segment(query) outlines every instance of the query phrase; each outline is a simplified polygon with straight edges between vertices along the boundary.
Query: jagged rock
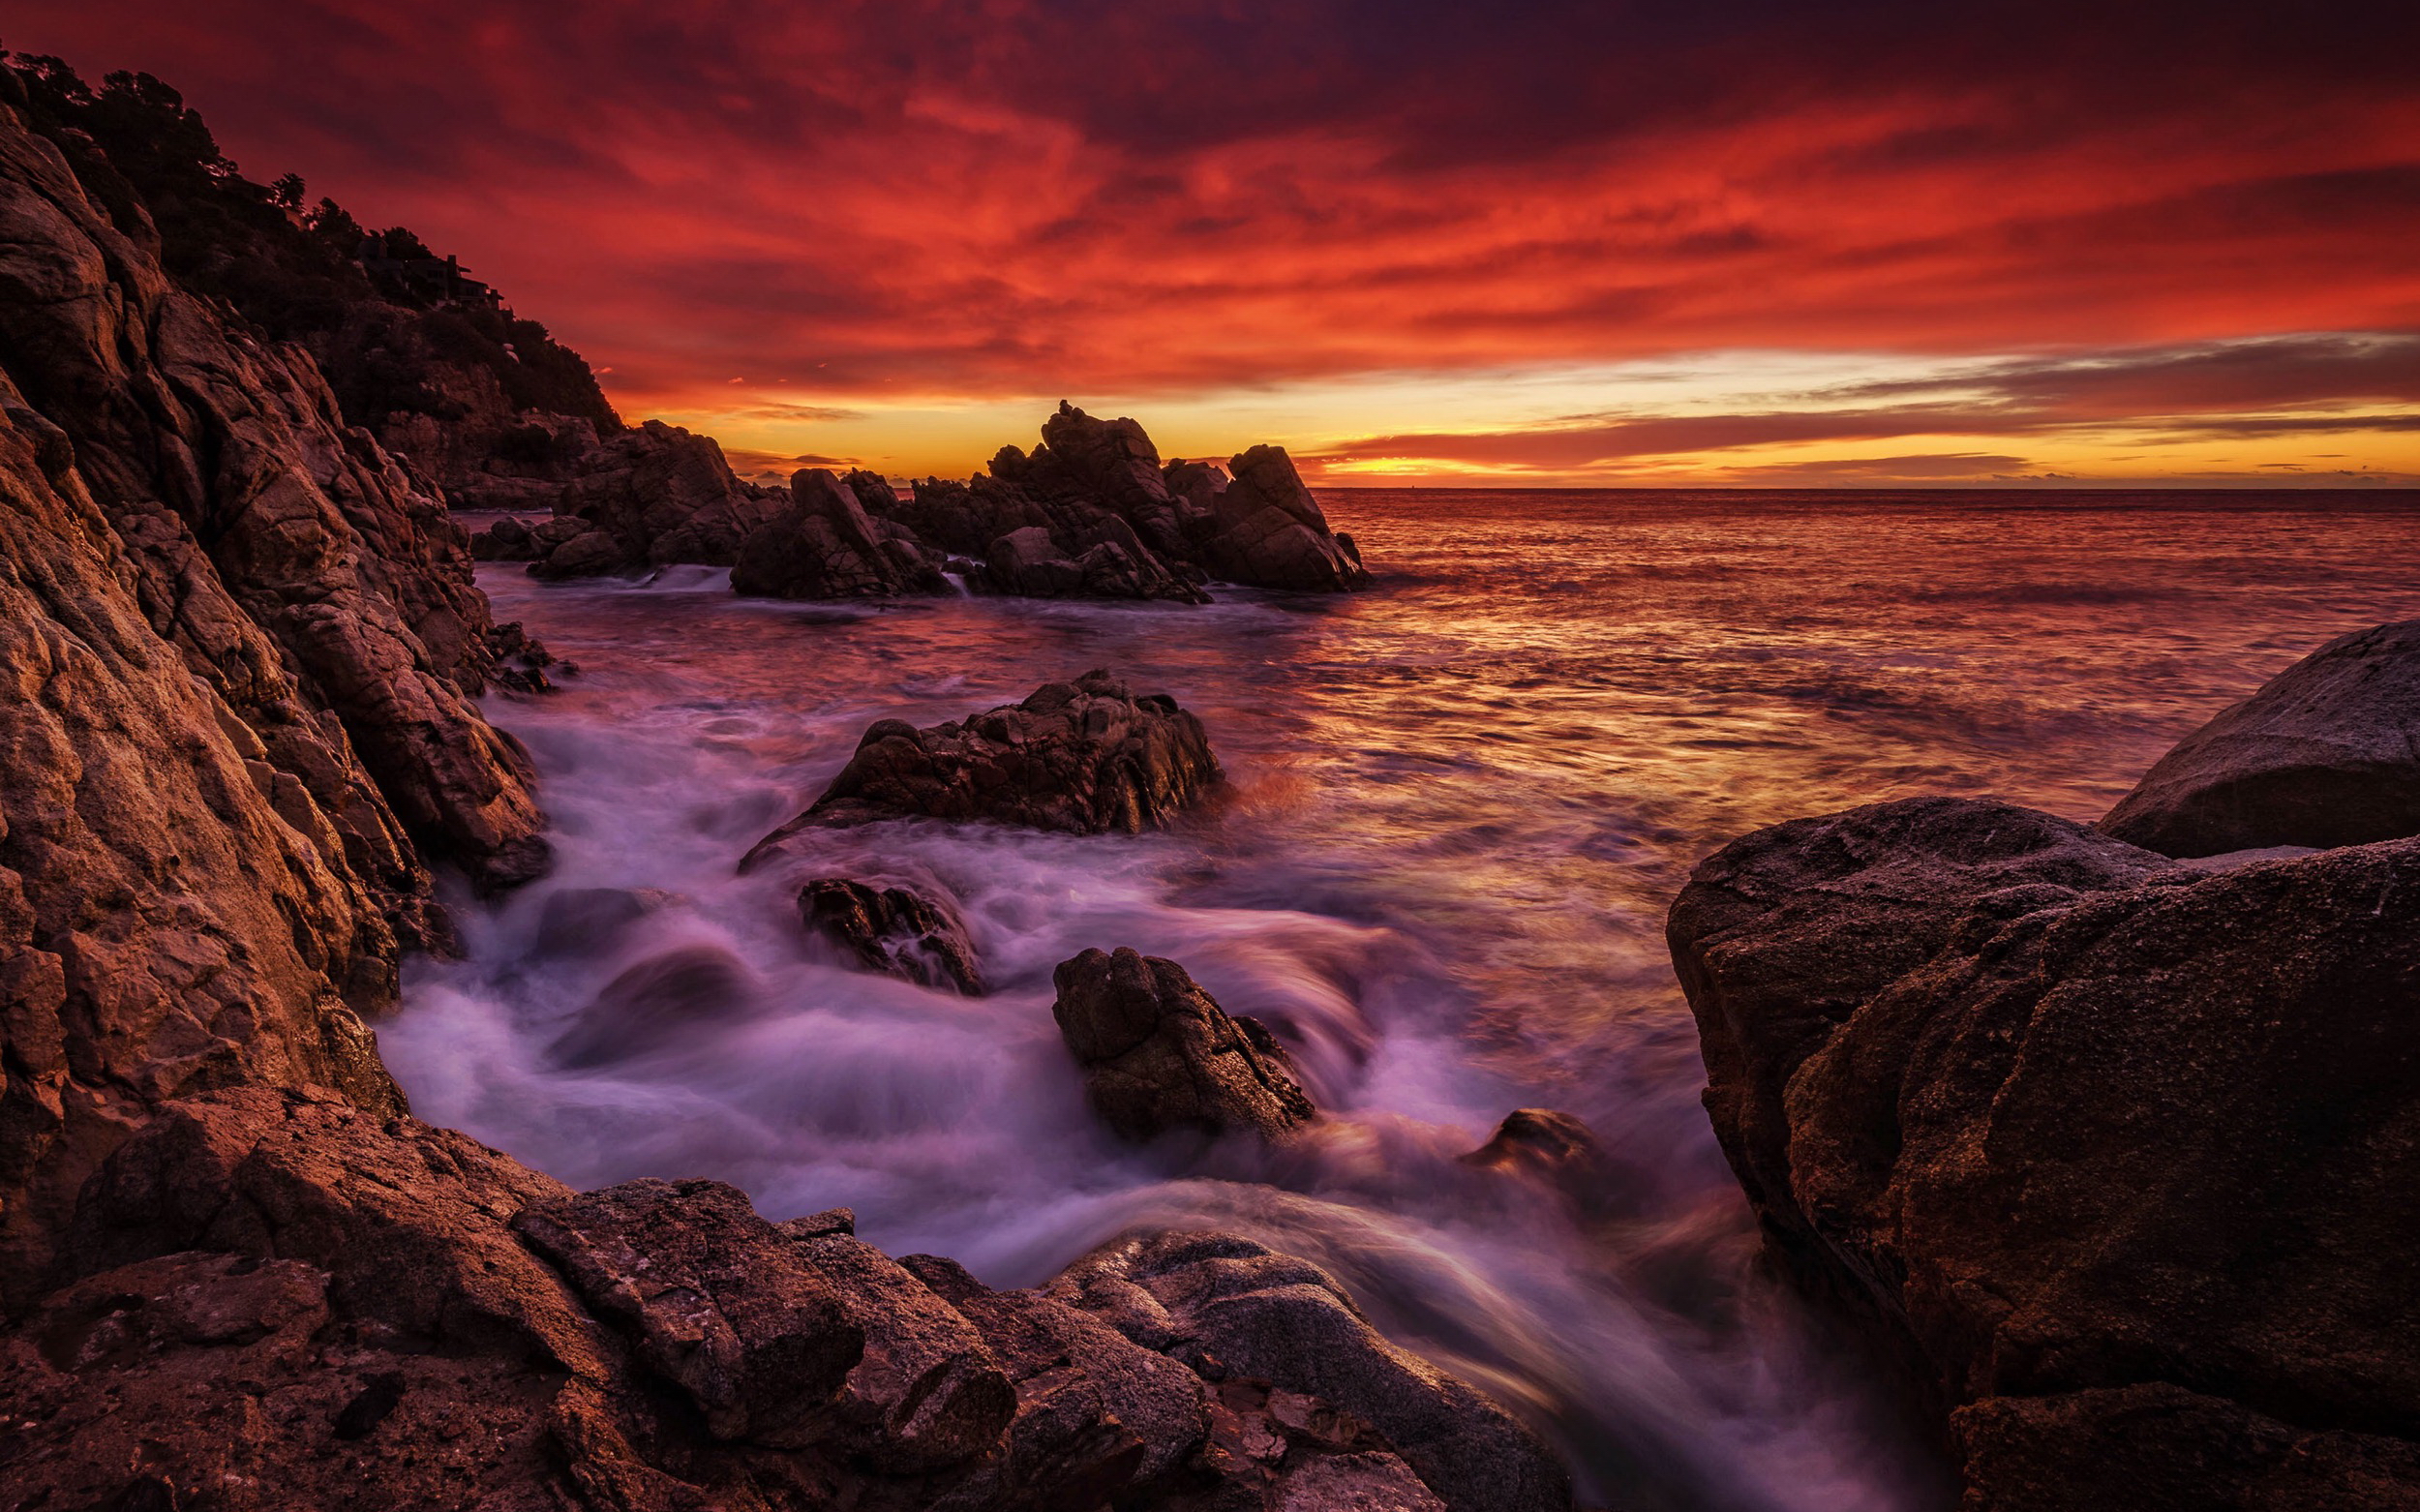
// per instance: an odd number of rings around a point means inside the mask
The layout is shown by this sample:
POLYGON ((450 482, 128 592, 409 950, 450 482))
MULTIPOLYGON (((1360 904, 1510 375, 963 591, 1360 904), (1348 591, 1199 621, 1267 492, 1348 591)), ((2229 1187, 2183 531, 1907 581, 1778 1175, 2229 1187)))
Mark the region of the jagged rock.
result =
POLYGON ((963 923, 946 906, 902 887, 878 888, 849 879, 820 879, 807 883, 797 895, 802 919, 808 930, 837 946, 863 967, 932 987, 951 986, 964 995, 979 996, 984 991, 973 949, 963 923))
POLYGON ((1259 444, 1230 459, 1231 483, 1209 499, 1207 524, 1198 533, 1198 549, 1204 563, 1215 576, 1251 586, 1300 590, 1338 591, 1363 587, 1368 578, 1350 537, 1331 534, 1322 512, 1283 448, 1259 444))
POLYGON ((532 574, 555 579, 632 571, 677 562, 734 566, 749 534, 784 511, 788 499, 736 478, 714 440, 655 419, 604 438, 578 458, 553 505, 557 518, 532 529, 532 574))
POLYGON ((900 529, 869 516, 857 495, 827 469, 810 468, 793 475, 791 503, 747 533, 737 549, 732 587, 741 594, 797 599, 823 599, 947 592, 949 588, 937 565, 900 529))
POLYGON ((469 696, 484 684, 488 606, 473 585, 465 539, 444 509, 363 431, 347 427, 319 371, 301 348, 264 345, 167 281, 155 257, 88 197, 57 149, 0 110, 0 324, 10 332, 5 367, 27 413, 40 412, 119 541, 121 569, 154 633, 175 647, 345 838, 350 878, 392 927, 429 944, 442 937, 415 844, 459 862, 484 887, 507 886, 541 871, 547 855, 525 752, 483 720, 469 696))
POLYGON ((2198 1504, 2213 1484, 2246 1497, 2266 1477, 2319 1505, 2386 1504, 2420 1495, 2407 1473, 2420 1431, 2420 1315, 2402 1260, 2420 1237, 2405 1190, 2420 1121, 2420 839, 2346 848, 2205 874, 2058 820, 2000 804, 1944 800, 1890 804, 1759 832, 1706 862, 1673 909, 1673 953, 1707 1048, 1709 1112, 1781 1261, 1818 1293, 1837 1300, 1954 1421, 1974 1509, 2198 1504))
POLYGON ((471 536, 469 550, 474 560, 530 560, 537 549, 529 525, 520 520, 508 517, 496 521, 471 536))
POLYGON ((1095 671, 1074 681, 1047 683, 1018 705, 999 707, 959 722, 919 729, 899 720, 881 720, 868 728, 849 764, 807 811, 762 839, 742 862, 742 870, 759 863, 788 837, 812 825, 839 826, 908 817, 987 821, 1078 833, 1132 832, 1166 826, 1177 812, 1201 801, 1222 778, 1200 722, 1164 694, 1137 698, 1109 673, 1095 671))
MULTIPOLYGON (((110 527, 85 490, 69 443, 0 377, 0 1305, 13 1310, 41 1268, 80 1184, 153 1104, 227 1081, 341 1089, 371 1108, 401 1108, 366 1024, 394 1003, 398 942, 376 891, 353 874, 346 828, 362 816, 321 797, 355 798, 393 824, 366 778, 329 769, 326 787, 299 779, 150 624, 122 579, 131 572, 110 527)), ((387 886, 427 885, 398 830, 387 886)), ((347 749, 340 730, 306 747, 330 764, 347 749)), ((277 664, 259 632, 245 621, 244 644, 277 664)), ((0 250, 0 299, 5 297, 9 254, 0 250)))
POLYGON ((1053 1014, 1064 1040, 1085 1073, 1086 1097, 1095 1110, 1120 1136, 1138 1142, 1180 1128, 1218 1134, 1247 1130, 1266 1139, 1279 1139, 1312 1119, 1316 1110, 1292 1075, 1292 1065, 1272 1036, 1254 1019, 1229 1017, 1175 962, 1121 948, 1113 953, 1090 949, 1055 968, 1053 1014))
POLYGON ((2192 734, 2162 758, 2099 826, 2121 840, 2176 857, 2199 857, 2280 846, 2333 847, 2420 834, 2420 620, 2360 630, 2329 642, 2192 734))
MULTIPOLYGON (((1099 1315, 1134 1343, 1228 1376, 1256 1379, 1322 1402, 1372 1426, 1450 1512, 1561 1512, 1572 1504, 1568 1477, 1537 1436, 1483 1395, 1387 1343, 1365 1320, 1341 1286, 1321 1269, 1241 1237, 1211 1233, 1171 1233, 1118 1240, 1069 1268, 1046 1288, 1051 1297, 1099 1315)), ((1316 1422, 1316 1404, 1278 1402, 1272 1393, 1273 1417, 1316 1422)))

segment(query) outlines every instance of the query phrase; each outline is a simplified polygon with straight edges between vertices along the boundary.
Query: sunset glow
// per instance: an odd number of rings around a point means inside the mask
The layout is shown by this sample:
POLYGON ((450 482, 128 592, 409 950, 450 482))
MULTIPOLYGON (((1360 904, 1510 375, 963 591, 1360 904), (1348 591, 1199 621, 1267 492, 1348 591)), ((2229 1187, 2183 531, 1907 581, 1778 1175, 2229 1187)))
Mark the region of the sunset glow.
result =
POLYGON ((595 363, 617 407, 711 432, 753 472, 833 459, 902 476, 968 472, 1059 400, 1145 418, 1167 452, 1223 455, 1255 439, 1286 443, 1316 480, 1579 484, 2420 481, 2420 106, 2398 78, 2412 23, 2240 19, 2161 3, 2120 20, 2075 6, 1982 6, 1917 28, 1910 6, 1739 7, 1687 21, 1648 7, 1533 8, 1512 17, 1328 2, 1245 21, 1219 5, 950 7, 595 6, 573 27, 540 6, 235 5, 167 22, 113 0, 10 30, 8 45, 172 77, 253 176, 294 169, 371 222, 407 225, 461 257, 595 363))

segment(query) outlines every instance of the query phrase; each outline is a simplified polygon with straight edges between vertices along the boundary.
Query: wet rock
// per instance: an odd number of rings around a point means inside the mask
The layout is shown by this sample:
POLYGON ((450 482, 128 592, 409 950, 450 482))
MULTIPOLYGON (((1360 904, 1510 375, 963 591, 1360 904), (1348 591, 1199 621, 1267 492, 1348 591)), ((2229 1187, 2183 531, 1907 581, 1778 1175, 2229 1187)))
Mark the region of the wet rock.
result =
POLYGON ((1461 1157, 1463 1164, 1518 1176, 1560 1194, 1586 1216, 1604 1217, 1629 1206, 1627 1174, 1584 1121, 1570 1114, 1549 1109, 1524 1108, 1506 1115, 1486 1144, 1461 1157))
POLYGON ((592 1193, 541 1197, 521 1208, 511 1227, 560 1270, 588 1306, 632 1334, 638 1359, 693 1402, 713 1437, 793 1447, 823 1436, 822 1415, 865 1353, 866 1335, 830 1285, 798 1260, 793 1243, 756 1214, 743 1194, 719 1182, 645 1179, 592 1193))
POLYGON ((826 469, 801 469, 792 479, 791 501, 744 536, 737 549, 732 587, 741 594, 794 599, 832 599, 946 592, 950 590, 938 567, 906 532, 869 516, 858 495, 826 469))
POLYGON ((2420 620, 2361 630, 2329 642, 2180 741, 2101 822, 2100 829, 2123 840, 2175 857, 2198 857, 2278 846, 2330 847, 2420 835, 2420 620))
POLYGON ((550 1059, 567 1069, 591 1069, 669 1050, 695 1039, 703 1029, 728 1023, 751 1010, 755 999, 755 984, 742 961, 720 945, 695 944, 677 948, 636 963, 617 975, 549 1047, 550 1059))
POLYGON ((802 888, 798 899, 802 920, 810 932, 835 945, 864 968, 933 987, 951 987, 967 996, 982 995, 983 988, 973 949, 961 921, 944 905, 903 887, 879 888, 848 879, 817 879, 802 888))
POLYGON ((1746 837, 1702 865, 1672 913, 1674 955, 1707 1046, 1709 1111, 1780 1260, 1816 1293, 1835 1300, 1952 1421, 1975 1509, 2135 1505, 2355 1505, 2420 1497, 2406 1470, 2420 1431, 2420 1315, 2400 1260, 2420 1236, 2402 1190, 2420 1126, 2420 839, 2349 847, 2205 875, 2048 817, 1989 803, 1931 800, 1799 822, 1746 837))
POLYGON ((558 578, 637 571, 679 561, 730 567, 740 559, 741 544, 749 534, 783 511, 785 497, 736 478, 714 439, 651 419, 639 426, 603 438, 578 456, 553 503, 557 518, 531 531, 536 576, 558 578))
POLYGON ((964 721, 919 729, 895 719, 870 725, 851 761, 808 811, 761 840, 742 862, 742 870, 762 862, 785 838, 811 825, 852 825, 903 817, 980 820, 1080 833, 1165 828, 1177 812, 1201 801, 1222 777, 1199 720, 1163 694, 1137 697, 1106 672, 1096 671, 1075 681, 1046 684, 1019 705, 998 707, 964 721))
POLYGON ((544 579, 562 579, 604 575, 621 570, 631 565, 622 543, 606 530, 590 529, 570 536, 555 547, 542 559, 533 560, 529 569, 531 575, 544 579))
POLYGON ((544 957, 590 956, 609 951, 641 920, 679 904, 680 895, 656 889, 573 888, 559 890, 547 895, 541 903, 531 946, 532 953, 544 957))
MULTIPOLYGON (((1195 1362, 1214 1361, 1222 1374, 1316 1399, 1316 1403, 1285 1402, 1272 1391, 1267 1404, 1281 1426, 1293 1417, 1306 1426, 1259 1446, 1283 1455, 1292 1435, 1324 1432, 1350 1446, 1334 1418, 1319 1422, 1320 1405, 1368 1424, 1446 1507, 1456 1512, 1560 1512, 1572 1504, 1568 1478, 1537 1436, 1480 1393, 1387 1343, 1367 1323, 1341 1285, 1316 1266, 1234 1235, 1168 1233, 1117 1241, 1070 1267, 1046 1288, 1051 1297, 1100 1316, 1135 1344, 1195 1362)), ((1356 1467, 1339 1466, 1327 1470, 1345 1484, 1356 1467)), ((1382 1466, 1362 1467, 1380 1486, 1382 1466)))
POLYGON ((1292 1066, 1275 1041, 1253 1020, 1230 1018, 1175 962, 1121 949, 1112 953, 1091 949, 1056 968, 1053 1014, 1063 1038, 1084 1071, 1088 1102, 1114 1133, 1139 1142, 1181 1128, 1215 1134, 1247 1130, 1265 1139, 1279 1139, 1312 1119, 1316 1110, 1292 1075, 1292 1066))

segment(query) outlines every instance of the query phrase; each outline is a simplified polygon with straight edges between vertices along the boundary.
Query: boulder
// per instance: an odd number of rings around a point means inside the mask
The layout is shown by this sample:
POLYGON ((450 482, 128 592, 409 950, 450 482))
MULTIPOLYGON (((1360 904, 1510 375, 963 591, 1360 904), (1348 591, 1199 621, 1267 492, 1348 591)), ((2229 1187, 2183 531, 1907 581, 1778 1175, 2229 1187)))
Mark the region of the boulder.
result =
MULTIPOLYGON (((1176 1232, 1122 1239, 1076 1262, 1048 1285, 1049 1297, 1097 1315, 1135 1344, 1184 1359, 1205 1373, 1266 1383, 1264 1406, 1276 1422, 1323 1426, 1349 1445, 1352 1426, 1319 1421, 1322 1408, 1367 1423, 1450 1512, 1567 1512, 1572 1495, 1567 1475, 1538 1436, 1484 1395, 1393 1346, 1369 1325, 1338 1282, 1317 1267, 1232 1234, 1176 1232)), ((1346 1464, 1322 1472, 1347 1482, 1357 1467, 1346 1464)), ((1289 1434, 1279 1434, 1274 1448, 1284 1455, 1289 1434)), ((1379 1466, 1358 1467, 1377 1480, 1379 1466)), ((1320 1501, 1285 1502, 1309 1508, 1320 1501)))
POLYGON ((1208 796, 1223 776, 1199 720, 1164 694, 1138 697, 1106 671, 1095 671, 1074 681, 1047 683, 1018 705, 998 707, 965 720, 920 729, 892 718, 869 726, 849 763, 806 811, 761 840, 741 862, 743 871, 759 863, 784 840, 809 826, 847 826, 906 817, 984 821, 1078 833, 1134 832, 1164 827, 1208 796))
POLYGON ((531 532, 541 559, 532 572, 554 578, 632 571, 678 562, 734 566, 749 534, 781 513, 787 501, 781 495, 736 478, 715 440, 660 421, 653 420, 610 436, 579 454, 553 503, 557 521, 578 521, 580 533, 598 532, 603 536, 565 558, 572 537, 549 536, 547 525, 531 532))
POLYGON ((710 943, 692 943, 671 949, 629 965, 614 977, 549 1045, 549 1059, 565 1069, 590 1070, 679 1048, 711 1027, 727 1023, 748 1013, 755 999, 755 984, 743 962, 724 947, 710 943))
POLYGON ((1265 1139, 1280 1139, 1315 1117, 1315 1109, 1292 1074, 1292 1065, 1273 1037, 1254 1019, 1229 1017, 1175 962, 1121 948, 1111 954, 1095 949, 1056 967, 1053 1014, 1063 1038, 1084 1072, 1088 1102, 1107 1125, 1123 1138, 1140 1142, 1181 1128, 1216 1134, 1246 1130, 1265 1139))
POLYGON ((983 988, 973 948, 962 922, 944 905, 903 887, 879 888, 849 879, 828 878, 806 883, 797 897, 802 921, 809 931, 834 945, 864 968, 937 988, 947 986, 968 996, 981 996, 983 988))
POLYGON ((518 519, 508 517, 497 521, 472 535, 469 549, 473 559, 481 561, 501 560, 527 561, 532 559, 537 549, 529 525, 518 519))
POLYGON ((1523 1108, 1506 1115, 1486 1143, 1459 1158, 1465 1164, 1516 1177, 1559 1195, 1585 1217, 1595 1218, 1618 1216, 1630 1207, 1623 1199, 1636 1183, 1583 1120, 1553 1109, 1523 1108))
POLYGON ((801 599, 828 599, 946 592, 949 587, 939 568, 904 532, 869 517, 859 496, 827 469, 809 468, 793 475, 790 503, 751 530, 739 544, 733 574, 734 590, 745 595, 801 599))
POLYGON ((2420 834, 2420 620, 2407 620, 2351 633, 2325 644, 2179 742, 2101 822, 2100 829, 2125 841, 2175 857, 2198 857, 2279 846, 2334 847, 2420 834))
POLYGON ((2055 819, 1993 803, 1942 800, 1884 805, 1759 832, 1706 862, 1672 911, 1674 960, 1701 1027, 1716 1130, 1785 1269, 1844 1310, 1918 1388, 1959 1444, 1973 1511, 2147 1505, 2375 1505, 2420 1497, 2409 1472, 2420 1427, 2420 1312, 2403 1271, 2420 1227, 2407 1201, 2420 1115, 2420 839, 2344 848, 2205 874, 2055 819))

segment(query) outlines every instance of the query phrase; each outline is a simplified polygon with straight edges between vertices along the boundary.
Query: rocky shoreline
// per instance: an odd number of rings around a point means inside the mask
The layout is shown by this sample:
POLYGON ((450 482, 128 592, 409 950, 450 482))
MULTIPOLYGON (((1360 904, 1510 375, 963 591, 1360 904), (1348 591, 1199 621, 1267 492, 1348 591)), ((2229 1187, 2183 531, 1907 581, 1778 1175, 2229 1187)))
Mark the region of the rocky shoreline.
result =
MULTIPOLYGON (((15 693, 0 712, 0 1458, 10 1507, 1321 1509, 1552 1512, 1572 1505, 1569 1476, 1531 1426, 1378 1334, 1327 1272, 1231 1233, 1129 1234, 1031 1289, 993 1291, 949 1259, 875 1250, 843 1209, 772 1223, 717 1181, 639 1181, 581 1194, 407 1109, 375 1043, 407 953, 455 950, 437 869, 493 893, 539 876, 550 859, 532 762, 473 702, 490 687, 532 693, 559 665, 474 586, 476 559, 567 579, 700 561, 775 598, 864 598, 955 590, 1198 603, 1214 584, 1340 592, 1368 580, 1279 448, 1165 463, 1138 424, 1062 410, 965 484, 803 470, 780 491, 737 479, 712 440, 657 423, 622 428, 575 356, 504 319, 515 349, 482 348, 486 326, 324 267, 336 312, 275 308, 118 167, 60 74, 13 61, 0 79, 0 643, 15 693), (543 517, 463 532, 447 500, 543 517)), ((1668 937, 1705 1048, 1708 1112, 1781 1272, 1847 1321, 1909 1386, 1980 1512, 2420 1505, 2420 1315, 2405 1280, 2420 1061, 2420 627, 2404 623, 2338 640, 2180 745, 2097 828, 1979 800, 1905 800, 1759 831, 1707 860, 1672 907, 1668 937)), ((1198 718, 1099 671, 942 726, 875 723, 831 790, 740 862, 778 866, 802 829, 928 819, 1100 834, 1166 827, 1218 799, 1222 771, 1198 718)), ((1128 1141, 1286 1146, 1320 1121, 1277 1036, 1218 1005, 1177 962, 1108 948, 1060 964, 1054 1016, 1094 1115, 1128 1141)), ((950 898, 870 874, 797 877, 800 933, 865 968, 979 995, 983 970, 950 898)), ((1609 1156, 1577 1119, 1523 1108, 1466 1163, 1600 1203, 1609 1156)), ((239 179, 206 174, 263 257, 308 257, 307 229, 239 179)), ((653 899, 559 893, 562 947, 653 899)), ((152 120, 199 128, 155 93, 152 120)), ((617 1047, 567 1040, 566 1064, 617 1047)))

